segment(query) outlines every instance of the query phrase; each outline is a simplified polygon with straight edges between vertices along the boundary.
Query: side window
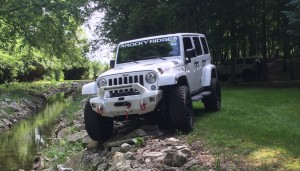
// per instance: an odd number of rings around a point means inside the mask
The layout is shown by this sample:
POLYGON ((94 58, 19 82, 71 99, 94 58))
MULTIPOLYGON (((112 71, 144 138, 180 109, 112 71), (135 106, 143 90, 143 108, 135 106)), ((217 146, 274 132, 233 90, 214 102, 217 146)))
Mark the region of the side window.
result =
POLYGON ((195 46, 197 56, 202 55, 202 50, 200 42, 199 37, 193 37, 193 41, 195 46))
POLYGON ((209 52, 206 40, 204 37, 201 37, 201 42, 203 47, 204 53, 204 54, 208 54, 209 52))
MULTIPOLYGON (((189 56, 188 55, 186 52, 187 49, 193 49, 193 47, 192 42, 190 37, 183 37, 184 49, 185 56, 189 56)), ((190 53, 194 53, 189 55, 191 57, 196 57, 196 54, 195 49, 190 53)))
POLYGON ((185 52, 187 49, 192 49, 193 48, 192 43, 190 37, 183 37, 184 49, 185 52))
POLYGON ((237 59, 236 62, 236 64, 243 64, 243 59, 237 59))

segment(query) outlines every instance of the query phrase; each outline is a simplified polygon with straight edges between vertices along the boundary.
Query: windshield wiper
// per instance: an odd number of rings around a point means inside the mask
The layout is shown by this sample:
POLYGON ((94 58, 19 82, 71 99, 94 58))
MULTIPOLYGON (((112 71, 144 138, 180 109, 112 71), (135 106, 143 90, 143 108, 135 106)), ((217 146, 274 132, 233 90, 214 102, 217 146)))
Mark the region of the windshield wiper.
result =
POLYGON ((167 60, 165 58, 157 56, 149 56, 147 57, 142 58, 145 59, 153 59, 158 58, 163 60, 167 60))
POLYGON ((122 63, 130 62, 139 63, 137 61, 133 60, 124 60, 126 61, 122 61, 122 63))

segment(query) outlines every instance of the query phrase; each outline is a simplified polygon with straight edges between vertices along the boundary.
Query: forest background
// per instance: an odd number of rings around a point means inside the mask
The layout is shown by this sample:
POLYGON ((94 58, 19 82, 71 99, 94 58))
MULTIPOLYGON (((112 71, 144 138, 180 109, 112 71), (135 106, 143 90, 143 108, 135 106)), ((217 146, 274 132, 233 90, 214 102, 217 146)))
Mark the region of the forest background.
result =
MULTIPOLYGON (((300 58, 300 0, 280 0, 276 1, 266 0, 225 0, 221 1, 213 0, 145 0, 141 1, 135 0, 0 0, 0 83, 42 80, 89 79, 96 77, 99 73, 107 68, 101 63, 89 60, 87 53, 99 49, 105 42, 114 45, 121 41, 130 39, 162 34, 181 32, 196 32, 206 34, 214 63, 219 64, 228 59, 233 59, 241 57, 262 57, 264 61, 264 80, 268 80, 268 63, 275 60, 281 60, 280 71, 287 72, 289 81, 295 79, 295 66, 292 61, 300 58), (97 11, 101 11, 105 14, 102 20, 96 21, 97 25, 94 34, 101 38, 89 42, 81 26, 97 11)), ((232 75, 236 74, 233 68, 232 75)))

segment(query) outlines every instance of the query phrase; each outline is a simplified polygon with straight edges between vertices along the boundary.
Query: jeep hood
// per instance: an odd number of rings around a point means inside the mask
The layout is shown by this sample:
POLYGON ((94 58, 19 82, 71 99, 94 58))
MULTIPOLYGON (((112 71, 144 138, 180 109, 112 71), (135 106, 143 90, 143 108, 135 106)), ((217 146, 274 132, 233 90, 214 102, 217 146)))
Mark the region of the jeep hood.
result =
POLYGON ((132 72, 143 71, 148 71, 150 70, 158 72, 158 68, 160 68, 164 71, 172 69, 174 69, 179 66, 182 66, 183 64, 182 60, 174 59, 171 60, 169 59, 164 60, 160 59, 156 59, 158 60, 147 61, 149 62, 143 61, 136 61, 139 63, 129 62, 131 63, 121 64, 119 65, 114 68, 107 71, 100 75, 100 77, 111 75, 115 74, 132 72))

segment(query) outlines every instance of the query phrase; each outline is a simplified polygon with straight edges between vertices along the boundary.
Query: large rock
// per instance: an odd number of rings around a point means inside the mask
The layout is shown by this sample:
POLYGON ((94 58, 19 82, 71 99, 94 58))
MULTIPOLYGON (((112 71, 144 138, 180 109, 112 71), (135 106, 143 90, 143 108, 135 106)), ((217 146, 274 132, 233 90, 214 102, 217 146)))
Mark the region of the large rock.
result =
POLYGON ((143 155, 143 157, 148 158, 156 158, 164 155, 163 154, 162 152, 144 152, 143 155))
POLYGON ((131 162, 130 160, 126 160, 124 156, 124 153, 116 152, 112 159, 112 164, 110 169, 108 170, 112 169, 110 170, 125 171, 131 170, 131 162))
POLYGON ((131 144, 135 144, 134 143, 133 139, 125 139, 127 140, 123 140, 111 142, 107 142, 103 144, 104 148, 118 147, 125 143, 131 144))
POLYGON ((5 128, 6 124, 5 126, 5 123, 0 120, 0 129, 3 128, 5 128))
POLYGON ((34 102, 27 99, 23 99, 23 102, 30 110, 35 111, 36 110, 36 106, 34 102))
POLYGON ((15 102, 13 102, 9 105, 11 109, 15 112, 21 112, 22 111, 22 107, 18 104, 15 102))
POLYGON ((147 134, 144 130, 140 129, 137 129, 133 131, 126 135, 122 136, 121 140, 122 139, 132 139, 138 137, 142 137, 147 136, 147 134))
POLYGON ((163 163, 168 166, 175 167, 182 167, 187 161, 187 157, 178 153, 178 152, 174 150, 169 150, 171 151, 167 151, 166 154, 165 159, 164 157, 163 163))
POLYGON ((4 101, 7 102, 11 102, 12 100, 8 98, 5 98, 4 101))
POLYGON ((81 140, 87 136, 88 136, 87 132, 85 130, 81 130, 83 131, 77 132, 75 133, 67 136, 67 140, 70 142, 79 142, 77 141, 81 140))
POLYGON ((69 132, 70 134, 70 128, 64 128, 62 129, 57 133, 56 138, 64 138, 69 132))
POLYGON ((3 125, 10 126, 12 125, 11 121, 10 121, 7 119, 2 119, 2 122, 5 124, 3 125))
POLYGON ((189 170, 200 170, 201 165, 198 160, 194 159, 192 159, 192 160, 186 163, 183 167, 183 169, 188 171, 189 170))
POLYGON ((5 110, 1 109, 0 110, 0 117, 7 116, 7 112, 5 110))
POLYGON ((57 165, 57 170, 60 171, 75 171, 71 168, 64 167, 64 165, 57 165))
POLYGON ((60 168, 63 168, 70 169, 70 168, 74 170, 80 170, 82 167, 82 162, 84 153, 83 151, 78 153, 77 153, 70 157, 70 159, 60 168))

